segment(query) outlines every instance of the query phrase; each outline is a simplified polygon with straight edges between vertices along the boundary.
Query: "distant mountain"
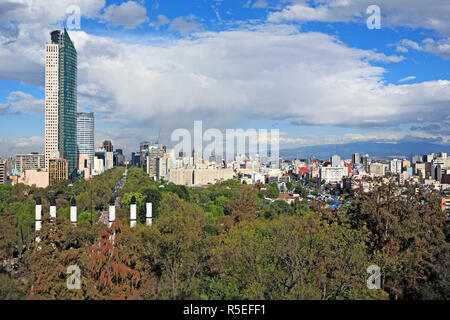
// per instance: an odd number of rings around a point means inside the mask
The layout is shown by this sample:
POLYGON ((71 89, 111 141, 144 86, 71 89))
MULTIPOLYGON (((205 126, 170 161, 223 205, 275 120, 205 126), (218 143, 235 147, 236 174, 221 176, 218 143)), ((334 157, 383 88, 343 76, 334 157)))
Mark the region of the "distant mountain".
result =
POLYGON ((315 157, 322 160, 330 158, 332 155, 336 154, 346 159, 351 159, 351 155, 354 153, 359 153, 362 155, 369 154, 371 158, 384 159, 388 159, 402 157, 408 158, 419 153, 420 155, 433 153, 446 152, 450 152, 450 146, 448 145, 437 144, 426 142, 402 142, 394 143, 364 142, 356 142, 355 143, 328 145, 306 146, 293 149, 288 149, 280 150, 280 155, 285 159, 306 158, 315 157))

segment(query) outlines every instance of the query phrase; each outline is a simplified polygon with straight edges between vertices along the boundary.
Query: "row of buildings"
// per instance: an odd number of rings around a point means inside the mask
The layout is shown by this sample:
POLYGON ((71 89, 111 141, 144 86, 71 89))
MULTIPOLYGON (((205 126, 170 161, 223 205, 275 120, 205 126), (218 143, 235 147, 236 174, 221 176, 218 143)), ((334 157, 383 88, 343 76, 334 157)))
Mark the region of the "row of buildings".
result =
POLYGON ((167 146, 157 143, 152 143, 148 141, 140 142, 139 151, 132 153, 130 164, 142 168, 153 180, 163 180, 177 184, 192 186, 203 185, 217 182, 215 181, 232 179, 235 174, 234 169, 225 167, 221 161, 204 161, 199 155, 194 152, 189 156, 182 152, 176 156, 173 151, 168 149, 167 146))
POLYGON ((93 175, 100 174, 116 165, 124 165, 125 159, 120 148, 114 152, 112 142, 108 140, 104 141, 101 148, 94 150, 94 112, 77 112, 77 52, 66 30, 62 31, 57 30, 50 33, 51 41, 45 44, 45 149, 44 154, 35 153, 16 155, 15 159, 10 158, 6 160, 0 161, 0 183, 5 183, 9 180, 13 183, 22 183, 44 187, 55 184, 63 180, 78 178, 88 179, 93 175))
MULTIPOLYGON (((48 168, 45 167, 45 155, 35 152, 28 154, 22 154, 16 155, 15 159, 0 160, 0 172, 1 176, 0 183, 6 183, 9 181, 14 184, 17 183, 23 183, 27 185, 35 185, 38 187, 45 187, 56 184, 60 181, 69 179, 68 161, 65 159, 49 159, 48 168)), ((81 178, 88 179, 92 176, 100 174, 116 166, 123 166, 127 164, 125 158, 121 149, 113 150, 113 146, 111 140, 105 140, 100 147, 95 150, 93 140, 88 150, 93 150, 92 154, 83 151, 77 153, 77 178, 81 178)))

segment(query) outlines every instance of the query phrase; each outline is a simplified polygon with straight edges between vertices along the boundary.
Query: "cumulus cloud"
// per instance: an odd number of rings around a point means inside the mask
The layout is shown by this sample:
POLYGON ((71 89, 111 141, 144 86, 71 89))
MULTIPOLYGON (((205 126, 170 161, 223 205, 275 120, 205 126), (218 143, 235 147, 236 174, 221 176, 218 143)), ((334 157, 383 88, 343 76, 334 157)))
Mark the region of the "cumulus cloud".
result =
MULTIPOLYGON (((392 126, 421 120, 417 118, 426 104, 428 111, 423 118, 436 118, 439 113, 446 112, 450 98, 450 81, 434 81, 410 85, 383 85, 384 68, 372 65, 370 61, 382 59, 376 52, 347 47, 331 36, 320 33, 301 33, 292 28, 283 29, 267 27, 259 30, 240 30, 202 33, 196 38, 176 41, 163 47, 138 45, 130 46, 111 39, 95 37, 82 32, 73 33, 82 60, 87 62, 79 67, 81 82, 96 84, 85 88, 83 92, 98 97, 105 109, 117 118, 133 118, 133 125, 161 123, 158 119, 164 119, 168 125, 177 126, 192 120, 201 119, 213 121, 220 126, 228 125, 243 117, 265 119, 288 119, 297 124, 353 126, 392 126), (118 54, 106 58, 95 54, 107 45, 118 54)), ((399 60, 385 56, 383 60, 399 60)))
POLYGON ((162 27, 169 24, 171 20, 164 15, 161 14, 157 16, 157 21, 154 21, 149 24, 150 26, 156 28, 154 29, 158 30, 162 27))
POLYGON ((20 91, 13 91, 7 98, 7 103, 0 104, 0 115, 25 113, 30 114, 42 114, 44 109, 44 100, 41 99, 37 99, 31 95, 20 91))
POLYGON ((93 18, 97 16, 100 11, 105 5, 105 0, 60 0, 56 1, 52 0, 41 0, 37 1, 33 0, 3 0, 0 4, 0 21, 8 22, 12 21, 24 23, 37 23, 43 25, 61 23, 68 15, 67 11, 69 7, 74 5, 79 7, 81 15, 88 18, 93 18))
POLYGON ((110 24, 113 26, 122 26, 126 29, 135 29, 139 25, 149 20, 146 14, 146 8, 134 1, 130 1, 117 5, 113 4, 109 6, 104 9, 104 13, 100 17, 100 21, 106 23, 110 24))
MULTIPOLYGON (((384 85, 384 68, 373 65, 371 61, 397 62, 402 58, 395 56, 388 56, 369 50, 362 50, 348 47, 332 36, 316 32, 302 33, 294 27, 268 25, 220 32, 198 32, 194 38, 174 40, 158 45, 126 43, 116 39, 91 35, 81 31, 69 31, 79 54, 79 110, 91 105, 96 112, 104 114, 104 121, 115 122, 123 126, 155 128, 162 125, 172 128, 184 126, 194 120, 203 120, 216 127, 231 127, 240 119, 287 119, 297 124, 386 127, 439 119, 441 114, 447 114, 450 97, 450 82, 445 80, 403 85, 384 85)), ((20 25, 20 35, 15 43, 0 47, 0 61, 0 75, 2 79, 11 80, 19 79, 27 83, 35 84, 35 79, 43 79, 43 53, 42 44, 48 41, 48 30, 37 31, 26 25, 20 25), (36 67, 26 70, 12 68, 8 61, 20 61, 36 67)))
MULTIPOLYGON (((382 16, 382 27, 393 27, 404 26, 414 28, 423 28, 436 31, 442 38, 437 40, 429 39, 425 39, 422 45, 410 40, 405 39, 397 45, 397 51, 403 53, 407 53, 409 49, 419 50, 433 53, 445 59, 450 59, 450 20, 447 18, 450 11, 450 2, 446 0, 435 0, 431 3, 418 0, 380 0, 375 4, 380 7, 382 16)), ((317 21, 324 22, 350 22, 365 23, 368 17, 366 10, 369 5, 374 5, 373 1, 361 0, 316 0, 309 2, 302 0, 297 0, 288 5, 281 10, 273 12, 269 14, 267 20, 272 23, 301 22, 317 21)))
MULTIPOLYGON (((396 85, 385 85, 384 76, 386 70, 373 62, 395 63, 402 60, 402 56, 388 56, 379 52, 348 47, 333 36, 317 32, 301 32, 293 26, 268 24, 217 32, 203 32, 196 17, 190 16, 165 24, 180 32, 198 31, 187 39, 169 40, 155 44, 147 38, 135 45, 112 38, 92 35, 82 31, 68 31, 78 51, 79 88, 79 111, 89 106, 96 112, 96 118, 106 124, 114 124, 122 129, 105 131, 104 135, 125 143, 156 134, 160 126, 168 133, 175 128, 191 126, 193 120, 204 120, 205 127, 228 128, 245 119, 272 119, 287 120, 299 125, 329 125, 359 127, 396 127, 402 124, 439 123, 447 113, 450 100, 450 81, 446 80, 396 85), (187 21, 194 21, 194 25, 183 25, 187 21)), ((43 44, 48 41, 51 29, 29 22, 19 24, 0 37, 0 71, 0 79, 18 81, 42 87, 44 78, 44 59, 43 44)), ((37 110, 37 104, 33 104, 31 97, 18 96, 0 106, 0 113, 27 112, 16 102, 29 103, 29 110, 37 110)), ((442 45, 429 41, 418 44, 421 50, 442 45)))
POLYGON ((192 14, 189 15, 185 17, 178 17, 172 20, 170 24, 169 29, 170 30, 178 32, 183 36, 191 32, 200 30, 202 26, 202 24, 198 21, 198 17, 192 14))
POLYGON ((429 38, 423 40, 421 44, 411 40, 407 39, 402 39, 397 45, 396 49, 398 52, 407 53, 411 49, 418 51, 430 52, 436 55, 440 56, 448 61, 450 58, 450 38, 445 39, 441 39, 437 41, 429 38))
POLYGON ((348 21, 365 22, 367 18, 366 9, 371 5, 376 4, 381 8, 382 20, 382 26, 394 27, 399 26, 406 26, 414 28, 418 28, 422 27, 428 29, 435 30, 446 36, 450 36, 450 22, 448 19, 448 13, 450 10, 450 3, 446 0, 434 0, 432 3, 420 0, 379 0, 375 2, 368 0, 315 0, 311 1, 299 0, 297 1, 289 1, 292 3, 280 11, 272 12, 268 17, 269 22, 287 22, 294 21, 303 22, 312 21, 335 22, 348 21))
MULTIPOLYGON (((193 14, 190 14, 186 16, 181 16, 176 18, 172 20, 161 14, 157 16, 157 21, 153 21, 148 25, 158 30, 162 27, 167 26, 169 30, 178 33, 182 36, 185 36, 191 32, 198 31, 202 29, 202 24, 197 16, 193 14)), ((218 9, 214 7, 214 9, 219 21, 221 20, 218 14, 218 9)))

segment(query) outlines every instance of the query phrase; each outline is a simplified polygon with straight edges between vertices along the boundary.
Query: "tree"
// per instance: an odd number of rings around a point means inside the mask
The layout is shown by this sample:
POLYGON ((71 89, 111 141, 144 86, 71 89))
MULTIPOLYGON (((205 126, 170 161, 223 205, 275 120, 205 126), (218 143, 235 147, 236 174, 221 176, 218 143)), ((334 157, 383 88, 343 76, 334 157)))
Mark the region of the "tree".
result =
POLYGON ((122 232, 128 228, 123 226, 120 220, 116 219, 111 228, 106 228, 100 231, 98 235, 98 239, 87 251, 88 260, 86 271, 87 276, 86 295, 92 299, 134 299, 140 284, 141 276, 140 272, 135 268, 140 258, 140 246, 135 240, 131 238, 132 232, 128 229, 128 233, 123 236, 122 232))
POLYGON ((369 235, 367 243, 372 256, 372 260, 383 270, 382 288, 388 292, 393 299, 402 299, 417 296, 422 286, 433 278, 433 271, 439 255, 445 255, 449 248, 447 238, 449 223, 447 219, 440 209, 440 202, 438 197, 421 189, 417 191, 412 188, 408 188, 405 194, 392 178, 388 183, 381 182, 375 191, 366 193, 360 188, 350 200, 352 205, 347 208, 345 215, 340 216, 340 220, 346 220, 355 230, 367 225, 369 235))
POLYGON ((204 294, 215 299, 343 299, 350 296, 363 297, 366 293, 366 269, 368 265, 368 259, 364 242, 364 230, 357 231, 335 223, 330 225, 315 214, 304 216, 294 216, 290 217, 282 215, 270 221, 266 221, 260 218, 253 221, 248 221, 238 224, 226 234, 222 234, 217 245, 212 251, 210 262, 212 278, 204 294))
POLYGON ((128 209, 130 208, 131 200, 134 196, 135 197, 136 203, 136 207, 138 219, 142 222, 145 222, 146 216, 146 196, 138 192, 131 192, 123 195, 121 199, 121 203, 123 207, 128 209))
POLYGON ((147 298, 168 299, 197 299, 199 295, 199 289, 208 253, 205 248, 210 243, 201 230, 203 226, 201 208, 180 199, 177 195, 170 193, 165 193, 161 204, 159 216, 151 227, 145 244, 146 252, 146 258, 156 279, 156 286, 151 286, 143 290, 143 296, 147 298))
MULTIPOLYGON (((93 244, 95 240, 96 230, 88 224, 80 224, 76 227, 71 224, 67 219, 62 218, 58 218, 54 221, 49 219, 45 219, 42 224, 42 229, 29 239, 26 252, 23 255, 22 261, 24 266, 23 273, 26 280, 27 296, 28 299, 82 299, 85 295, 85 290, 69 290, 66 284, 67 272, 67 268, 72 265, 76 265, 83 269, 85 265, 87 257, 86 252, 86 247, 93 244), (36 237, 39 237, 40 241, 36 241, 36 237)), ((82 280, 82 284, 87 282, 82 280)))

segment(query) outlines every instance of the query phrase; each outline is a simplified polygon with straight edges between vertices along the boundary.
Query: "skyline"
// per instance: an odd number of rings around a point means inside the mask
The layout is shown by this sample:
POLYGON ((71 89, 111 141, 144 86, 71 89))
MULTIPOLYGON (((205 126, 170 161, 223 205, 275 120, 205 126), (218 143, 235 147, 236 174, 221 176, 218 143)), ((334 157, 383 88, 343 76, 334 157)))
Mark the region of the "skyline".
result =
POLYGON ((369 30, 366 25, 368 1, 349 1, 337 7, 338 1, 322 1, 323 5, 310 5, 304 1, 242 1, 231 4, 225 1, 195 1, 174 6, 172 0, 163 3, 134 1, 60 1, 57 6, 45 6, 46 1, 32 2, 2 1, 0 13, 1 21, 0 48, 0 157, 35 151, 43 152, 44 112, 44 61, 43 48, 52 30, 65 27, 67 6, 74 3, 81 8, 81 30, 68 30, 78 52, 78 112, 96 112, 95 146, 108 138, 128 156, 141 141, 155 139, 161 129, 161 143, 170 144, 170 133, 177 128, 190 129, 194 120, 201 120, 210 128, 280 128, 280 149, 298 148, 302 146, 359 142, 429 142, 449 146, 450 98, 450 25, 445 18, 450 9, 447 1, 432 1, 433 5, 422 4, 418 1, 375 1, 381 6, 382 30, 369 30))

